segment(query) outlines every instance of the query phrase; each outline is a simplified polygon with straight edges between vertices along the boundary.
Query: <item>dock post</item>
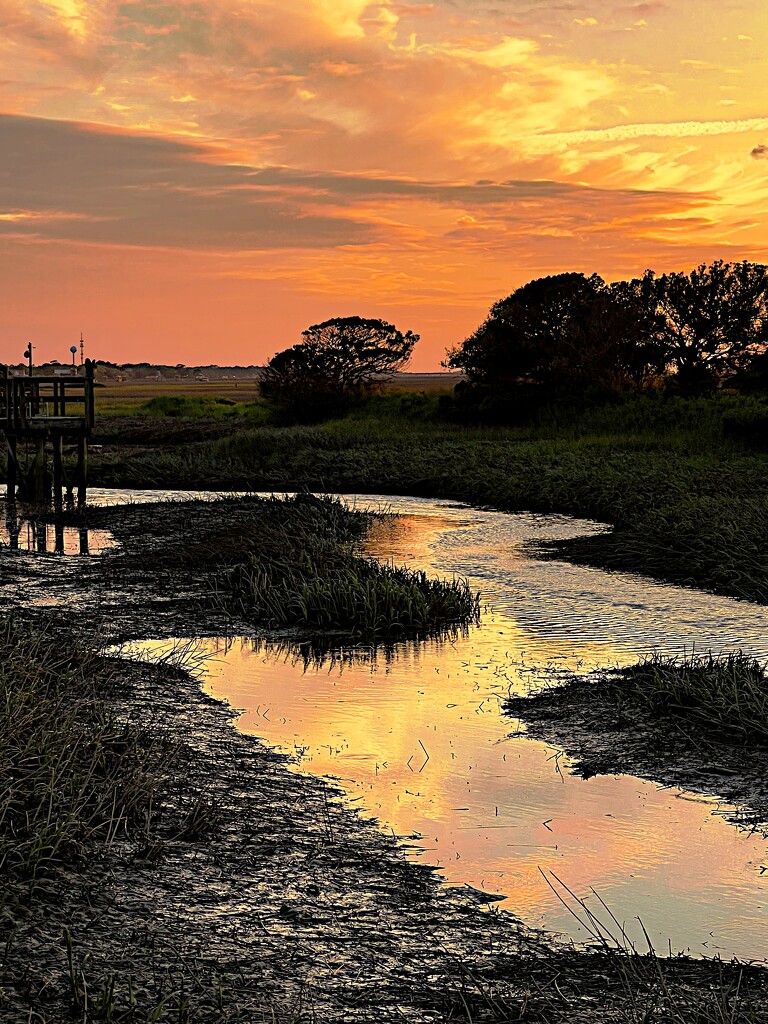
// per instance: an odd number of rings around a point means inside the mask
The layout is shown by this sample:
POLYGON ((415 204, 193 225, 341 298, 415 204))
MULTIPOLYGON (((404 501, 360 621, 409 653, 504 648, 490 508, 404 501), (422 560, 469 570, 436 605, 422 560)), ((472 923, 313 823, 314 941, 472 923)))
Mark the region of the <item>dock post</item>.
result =
POLYGON ((87 491, 87 476, 88 450, 87 437, 81 434, 78 440, 78 487, 77 506, 78 512, 83 511, 86 505, 87 491))
POLYGON ((7 437, 7 486, 6 501, 8 507, 15 505, 16 499, 17 469, 17 444, 16 437, 9 434, 7 437))
POLYGON ((40 504, 45 504, 49 498, 47 491, 46 478, 46 466, 45 435, 36 438, 36 450, 34 467, 33 490, 34 488, 33 501, 40 504))

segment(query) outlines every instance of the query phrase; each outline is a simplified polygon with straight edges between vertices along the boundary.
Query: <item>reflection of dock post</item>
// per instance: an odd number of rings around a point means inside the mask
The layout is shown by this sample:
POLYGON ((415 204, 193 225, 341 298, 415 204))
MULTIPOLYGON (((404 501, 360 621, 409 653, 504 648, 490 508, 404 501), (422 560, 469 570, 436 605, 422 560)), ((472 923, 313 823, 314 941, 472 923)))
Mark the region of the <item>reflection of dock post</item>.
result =
POLYGON ((88 531, 87 527, 80 527, 79 532, 79 548, 81 556, 89 554, 89 548, 88 531))
POLYGON ((33 522, 33 531, 36 537, 36 545, 38 552, 44 553, 47 552, 47 524, 42 521, 38 520, 33 522))
POLYGON ((19 542, 20 524, 16 512, 16 506, 14 501, 8 500, 6 504, 6 526, 9 537, 9 547, 13 550, 18 550, 19 546, 19 542))
POLYGON ((54 506, 55 516, 60 517, 63 511, 63 439, 61 433, 55 433, 52 438, 53 448, 53 486, 54 506))

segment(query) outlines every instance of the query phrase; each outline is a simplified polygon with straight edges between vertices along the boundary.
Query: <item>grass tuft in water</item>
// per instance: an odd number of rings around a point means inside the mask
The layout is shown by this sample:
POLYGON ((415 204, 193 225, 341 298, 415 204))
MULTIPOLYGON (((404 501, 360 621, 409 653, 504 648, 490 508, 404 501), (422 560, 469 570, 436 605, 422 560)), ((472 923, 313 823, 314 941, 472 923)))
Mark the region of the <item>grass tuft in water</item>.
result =
POLYGON ((230 590, 241 611, 269 628, 299 627, 374 639, 391 639, 400 635, 421 635, 475 622, 479 615, 479 597, 463 579, 441 580, 430 578, 423 572, 383 564, 358 554, 358 540, 371 516, 349 510, 337 499, 298 495, 275 508, 286 526, 279 547, 273 543, 250 553, 246 561, 233 567, 229 575, 230 590))

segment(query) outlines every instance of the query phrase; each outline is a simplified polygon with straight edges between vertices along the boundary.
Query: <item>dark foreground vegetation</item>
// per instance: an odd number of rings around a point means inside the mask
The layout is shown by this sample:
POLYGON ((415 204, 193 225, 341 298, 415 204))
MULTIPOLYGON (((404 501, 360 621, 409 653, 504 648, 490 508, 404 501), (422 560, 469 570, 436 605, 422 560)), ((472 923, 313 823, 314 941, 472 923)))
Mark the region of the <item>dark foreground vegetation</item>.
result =
MULTIPOLYGON (((429 868, 408 862, 395 841, 345 807, 324 781, 288 772, 284 758, 231 728, 230 712, 206 697, 173 656, 153 666, 98 652, 105 639, 219 631, 221 613, 235 632, 248 632, 248 621, 237 618, 220 584, 245 550, 278 550, 283 518, 305 524, 305 538, 337 517, 338 505, 299 498, 280 514, 279 503, 232 499, 219 503, 93 509, 93 522, 114 529, 124 548, 99 558, 76 560, 57 591, 62 560, 1 553, 4 575, 19 583, 14 620, 0 622, 0 749, 3 753, 3 899, 0 924, 0 1021, 58 1024, 63 1021, 180 1024, 227 1022, 278 1024, 387 1024, 405 1020, 465 1022, 652 1022, 734 1024, 768 1020, 768 975, 757 967, 673 958, 623 948, 592 920, 596 947, 589 953, 557 948, 521 927, 512 914, 489 911, 486 894, 441 886, 429 868), (60 603, 41 611, 33 597, 48 584, 60 603), (71 636, 85 637, 85 650, 71 636)), ((349 530, 358 520, 341 517, 331 532, 349 530)))

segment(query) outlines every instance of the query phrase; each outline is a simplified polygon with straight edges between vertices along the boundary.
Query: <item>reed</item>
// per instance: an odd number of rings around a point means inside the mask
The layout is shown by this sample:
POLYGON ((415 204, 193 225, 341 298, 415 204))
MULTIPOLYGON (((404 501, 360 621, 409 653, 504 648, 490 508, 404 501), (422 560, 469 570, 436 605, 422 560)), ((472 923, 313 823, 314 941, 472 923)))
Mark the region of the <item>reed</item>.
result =
POLYGON ((637 918, 645 949, 639 949, 606 902, 591 889, 592 905, 576 895, 568 885, 552 871, 546 874, 539 868, 543 879, 564 907, 578 922, 593 948, 604 962, 606 973, 621 994, 616 1003, 614 1019, 630 1024, 753 1024, 762 1019, 761 998, 750 993, 750 967, 736 961, 726 964, 718 961, 712 962, 707 986, 697 984, 694 964, 684 956, 664 958, 659 956, 641 920, 637 918))

